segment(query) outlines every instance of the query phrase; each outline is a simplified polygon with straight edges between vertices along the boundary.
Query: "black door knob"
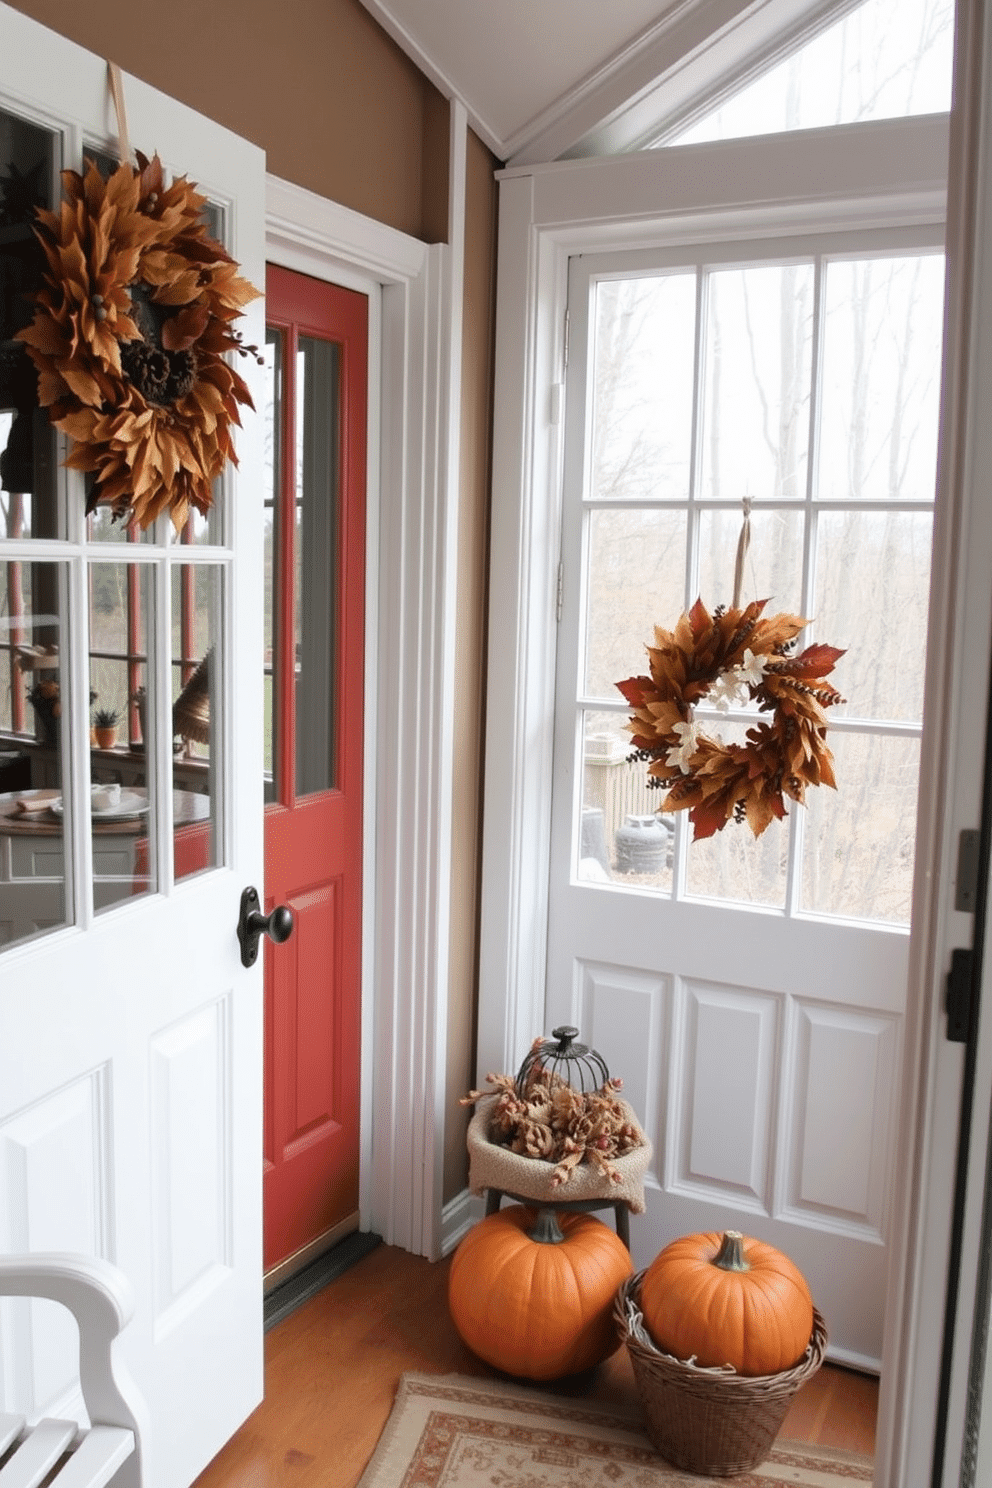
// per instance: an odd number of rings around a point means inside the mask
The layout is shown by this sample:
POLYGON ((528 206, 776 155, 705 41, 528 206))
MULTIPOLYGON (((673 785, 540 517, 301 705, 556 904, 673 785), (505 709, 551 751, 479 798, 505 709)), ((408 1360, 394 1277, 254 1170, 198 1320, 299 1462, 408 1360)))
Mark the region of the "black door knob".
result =
POLYGON ((294 918, 291 910, 285 905, 275 906, 268 916, 260 911, 258 892, 252 885, 242 892, 237 933, 241 948, 241 962, 246 967, 252 966, 257 958, 259 937, 264 933, 277 943, 284 943, 293 932, 294 918))

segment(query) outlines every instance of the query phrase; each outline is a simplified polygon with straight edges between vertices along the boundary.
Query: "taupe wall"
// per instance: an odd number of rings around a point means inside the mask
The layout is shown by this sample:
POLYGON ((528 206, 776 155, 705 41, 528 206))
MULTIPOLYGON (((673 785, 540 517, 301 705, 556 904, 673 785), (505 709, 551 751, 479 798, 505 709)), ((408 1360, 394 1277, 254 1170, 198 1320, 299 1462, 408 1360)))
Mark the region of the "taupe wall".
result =
MULTIPOLYGON (((437 241, 446 237, 447 104, 356 0, 95 0, 11 0, 15 7, 266 149, 269 171, 415 236, 437 241)), ((135 141, 136 148, 153 149, 156 142, 135 141)))
MULTIPOLYGON (((354 0, 121 0, 11 0, 15 7, 263 147, 270 172, 428 242, 447 238, 449 145, 448 103, 354 0)), ((465 1120, 456 1100, 474 1081, 483 693, 496 212, 495 161, 476 137, 470 134, 467 173, 468 226, 466 243, 457 657, 458 735, 455 742, 455 811, 447 1078, 449 1113, 445 1131, 444 1199, 457 1195, 466 1179, 465 1120)), ((155 142, 134 141, 138 148, 155 148, 155 142)))

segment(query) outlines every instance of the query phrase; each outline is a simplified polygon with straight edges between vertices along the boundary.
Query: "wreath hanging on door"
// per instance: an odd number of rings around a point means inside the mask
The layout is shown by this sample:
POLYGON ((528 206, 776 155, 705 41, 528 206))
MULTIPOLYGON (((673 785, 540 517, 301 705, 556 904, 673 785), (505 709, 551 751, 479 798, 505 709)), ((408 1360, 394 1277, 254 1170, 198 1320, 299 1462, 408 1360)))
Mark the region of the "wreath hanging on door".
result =
POLYGON ((712 616, 699 598, 670 631, 655 626, 655 645, 647 647, 650 675, 630 677, 616 685, 633 709, 628 725, 634 748, 633 759, 648 762, 648 786, 668 789, 659 810, 688 810, 696 839, 710 837, 732 820, 747 823, 757 838, 774 819, 786 816, 785 796, 803 804, 807 786, 836 785, 826 734, 826 707, 845 701, 825 680, 844 651, 817 643, 794 655, 794 642, 807 621, 790 613, 761 618, 767 599, 741 607, 719 607, 712 616), (720 709, 751 700, 772 717, 747 729, 744 744, 730 743, 702 732, 693 707, 704 700, 720 709))
POLYGON ((108 504, 115 515, 146 527, 167 509, 178 532, 193 508, 206 514, 212 502, 212 485, 228 460, 237 464, 230 426, 240 424, 239 405, 254 407, 246 382, 224 358, 230 351, 258 356, 257 348, 245 346, 233 324, 259 292, 237 273, 238 266, 207 232, 202 213, 207 199, 183 176, 166 187, 160 159, 136 155, 137 167, 125 161, 105 181, 92 161, 84 173, 63 171, 63 200, 57 213, 38 208, 36 231, 48 265, 43 286, 36 294, 33 323, 19 333, 39 373, 39 402, 74 445, 65 465, 94 475, 86 511, 108 504))

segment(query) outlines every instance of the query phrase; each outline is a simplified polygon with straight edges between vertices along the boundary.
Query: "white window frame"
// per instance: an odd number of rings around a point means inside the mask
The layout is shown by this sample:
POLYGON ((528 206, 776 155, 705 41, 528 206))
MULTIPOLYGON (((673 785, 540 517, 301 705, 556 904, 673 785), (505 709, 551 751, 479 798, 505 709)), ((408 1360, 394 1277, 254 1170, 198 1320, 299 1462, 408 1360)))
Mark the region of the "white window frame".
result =
MULTIPOLYGON (((501 174, 491 556, 491 594, 478 1072, 515 1069, 543 1019, 547 916, 563 423, 561 419, 568 258, 571 253, 670 245, 689 238, 766 238, 811 229, 835 231, 944 221, 949 130, 946 116, 928 116, 508 171, 501 174)), ((981 732, 981 716, 961 698, 963 616, 956 612, 955 578, 964 572, 967 524, 978 516, 965 493, 946 490, 937 506, 927 712, 924 729, 903 1107, 900 1114, 894 1233, 876 1471, 879 1483, 928 1482, 946 1262, 948 1220, 959 1053, 943 1042, 942 995, 948 945, 963 943, 949 904, 956 827, 976 824, 980 766, 957 741, 981 732), (960 753, 963 773, 947 767, 960 753)))

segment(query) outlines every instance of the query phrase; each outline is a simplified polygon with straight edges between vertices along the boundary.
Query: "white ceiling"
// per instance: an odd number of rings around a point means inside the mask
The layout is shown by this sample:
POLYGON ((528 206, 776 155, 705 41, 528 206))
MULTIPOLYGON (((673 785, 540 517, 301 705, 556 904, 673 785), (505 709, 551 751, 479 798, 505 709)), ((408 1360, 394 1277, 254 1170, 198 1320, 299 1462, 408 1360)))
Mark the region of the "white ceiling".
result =
POLYGON ((365 6, 446 97, 463 102, 471 125, 502 162, 524 165, 568 156, 608 153, 636 147, 657 132, 658 124, 684 115, 693 101, 777 56, 852 0, 361 0, 365 6))

